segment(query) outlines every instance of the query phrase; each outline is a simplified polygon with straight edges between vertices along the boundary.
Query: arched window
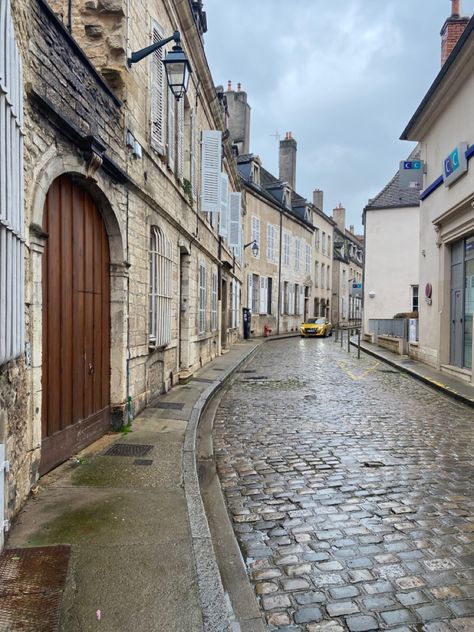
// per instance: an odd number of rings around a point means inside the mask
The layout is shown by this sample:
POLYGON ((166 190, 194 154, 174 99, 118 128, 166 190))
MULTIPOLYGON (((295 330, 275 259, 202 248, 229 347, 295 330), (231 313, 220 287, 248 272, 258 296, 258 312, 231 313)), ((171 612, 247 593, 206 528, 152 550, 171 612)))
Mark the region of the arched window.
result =
POLYGON ((10 2, 1 0, 0 5, 0 365, 20 355, 24 350, 24 247, 23 138, 22 128, 23 120, 23 95, 21 62, 14 36, 14 30, 10 12, 10 2))
POLYGON ((163 347, 170 343, 171 337, 172 278, 172 269, 173 265, 171 244, 160 228, 152 225, 150 235, 149 272, 149 342, 152 347, 163 347))

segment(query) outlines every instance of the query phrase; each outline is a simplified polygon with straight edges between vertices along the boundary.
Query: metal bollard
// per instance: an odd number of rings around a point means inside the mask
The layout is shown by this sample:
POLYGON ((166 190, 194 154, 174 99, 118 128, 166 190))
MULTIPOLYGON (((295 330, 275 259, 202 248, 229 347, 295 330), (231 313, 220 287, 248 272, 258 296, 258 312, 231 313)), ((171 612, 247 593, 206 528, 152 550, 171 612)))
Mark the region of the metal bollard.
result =
POLYGON ((343 346, 343 335, 344 329, 341 328, 340 333, 340 345, 342 349, 343 346))
POLYGON ((361 355, 360 357, 361 346, 360 348, 361 336, 361 331, 359 327, 357 334, 358 332, 358 359, 360 359, 361 355))
POLYGON ((350 341, 351 337, 352 329, 349 329, 348 331, 347 346, 347 350, 349 354, 350 352, 350 341))

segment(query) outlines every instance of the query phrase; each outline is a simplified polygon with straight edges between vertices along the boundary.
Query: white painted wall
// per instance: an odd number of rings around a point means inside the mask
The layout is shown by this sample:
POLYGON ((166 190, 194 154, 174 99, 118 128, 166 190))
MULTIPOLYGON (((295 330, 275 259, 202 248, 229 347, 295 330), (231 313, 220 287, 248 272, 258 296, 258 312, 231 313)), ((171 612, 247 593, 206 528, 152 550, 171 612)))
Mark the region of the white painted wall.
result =
POLYGON ((396 313, 411 311, 411 287, 419 283, 419 259, 420 255, 419 236, 419 227, 420 215, 418 207, 368 210, 365 216, 366 237, 365 250, 364 318, 364 330, 369 331, 368 322, 372 318, 381 319, 392 318, 396 313), (370 292, 376 293, 374 298, 369 297, 370 292))

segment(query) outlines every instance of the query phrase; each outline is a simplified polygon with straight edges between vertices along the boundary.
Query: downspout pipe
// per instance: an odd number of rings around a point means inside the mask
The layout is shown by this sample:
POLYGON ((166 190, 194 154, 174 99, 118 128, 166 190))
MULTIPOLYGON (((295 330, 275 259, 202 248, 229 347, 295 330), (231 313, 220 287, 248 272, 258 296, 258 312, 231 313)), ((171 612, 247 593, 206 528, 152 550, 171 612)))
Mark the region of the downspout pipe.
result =
POLYGON ((281 279, 282 257, 282 224, 283 214, 280 210, 280 220, 279 243, 279 256, 278 279, 278 291, 277 314, 277 335, 281 334, 280 333, 280 325, 281 303, 281 279))

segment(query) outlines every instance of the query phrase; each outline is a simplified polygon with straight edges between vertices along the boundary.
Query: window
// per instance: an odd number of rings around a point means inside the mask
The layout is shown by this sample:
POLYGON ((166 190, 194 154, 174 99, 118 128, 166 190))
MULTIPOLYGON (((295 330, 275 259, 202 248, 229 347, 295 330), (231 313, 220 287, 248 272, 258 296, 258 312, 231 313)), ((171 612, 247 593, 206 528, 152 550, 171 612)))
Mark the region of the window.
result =
POLYGON ((202 135, 201 172, 201 211, 209 213, 219 213, 221 209, 221 173, 222 151, 222 132, 213 130, 203 130, 202 135))
POLYGON ((271 224, 267 224, 267 262, 275 262, 276 257, 275 256, 275 247, 276 227, 271 224))
POLYGON ((311 248, 307 243, 305 246, 305 273, 308 275, 312 274, 311 273, 311 248))
POLYGON ((314 239, 315 249, 318 250, 319 250, 320 242, 320 232, 319 228, 315 228, 314 235, 314 239))
MULTIPOLYGON (((177 112, 177 126, 176 143, 177 141, 176 150, 176 174, 180 181, 184 176, 184 139, 185 117, 185 99, 181 98, 176 104, 177 112)), ((173 100, 176 101, 176 100, 173 96, 173 100)))
POLYGON ((325 253, 326 251, 326 233, 324 232, 322 232, 322 252, 325 253))
POLYGON ((314 281, 315 287, 318 287, 319 285, 319 262, 317 261, 315 262, 315 266, 314 281))
POLYGON ((283 264, 287 266, 289 266, 290 258, 290 235, 286 230, 283 235, 283 264))
POLYGON ((273 281, 272 277, 268 277, 267 282, 267 314, 270 315, 272 314, 272 289, 273 281))
POLYGON ((258 314, 260 305, 259 306, 260 289, 259 276, 254 274, 252 276, 252 303, 251 305, 252 313, 258 314))
POLYGON ((295 239, 295 271, 299 271, 300 267, 301 251, 301 243, 300 239, 295 239))
POLYGON ((190 113, 190 145, 189 143, 190 151, 190 174, 191 192, 193 200, 197 200, 197 159, 198 151, 197 147, 196 118, 196 114, 193 108, 190 113))
POLYGON ((411 286, 411 311, 416 312, 418 312, 419 304, 419 287, 418 285, 415 285, 411 286))
POLYGON ((168 112, 167 127, 167 163, 169 168, 173 171, 175 171, 175 167, 176 155, 175 151, 176 145, 176 100, 170 88, 168 88, 167 93, 168 112))
POLYGON ((330 289, 331 287, 331 280, 330 269, 331 271, 329 264, 327 267, 327 289, 330 289))
POLYGON ((212 275, 211 301, 211 331, 215 331, 217 328, 217 313, 218 291, 218 276, 216 272, 213 272, 212 275))
POLYGON ((171 339, 172 280, 172 249, 171 244, 159 227, 153 226, 150 233, 149 272, 149 341, 152 346, 163 347, 170 343, 171 339))
POLYGON ((24 259, 23 140, 21 129, 23 123, 22 82, 21 69, 8 2, 1 2, 0 7, 0 24, 2 28, 0 35, 0 197, 0 365, 20 355, 24 350, 24 259))
POLYGON ((323 290, 326 284, 326 269, 325 264, 321 264, 321 273, 320 286, 323 290))
POLYGON ((268 277, 260 277, 260 297, 259 314, 266 314, 268 305, 268 277))
POLYGON ((198 320, 198 333, 201 334, 206 331, 206 305, 207 301, 206 278, 206 270, 205 265, 201 263, 199 266, 199 297, 198 320))
POLYGON ((328 240, 328 244, 327 253, 330 258, 332 256, 331 245, 331 236, 328 235, 327 240, 328 240))
MULTIPOLYGON (((154 150, 163 155, 165 151, 164 112, 165 103, 164 96, 164 69, 163 62, 164 49, 160 48, 151 55, 150 60, 150 115, 151 137, 151 145, 154 150)), ((156 22, 152 20, 152 39, 151 43, 156 43, 164 38, 164 29, 156 22)))
POLYGON ((256 162, 252 162, 252 182, 258 186, 260 185, 260 167, 256 162))
MULTIPOLYGON (((260 218, 253 216, 251 222, 251 242, 255 241, 258 245, 260 249, 261 244, 260 243, 260 218)), ((257 257, 260 255, 254 253, 252 249, 252 256, 257 257)))

